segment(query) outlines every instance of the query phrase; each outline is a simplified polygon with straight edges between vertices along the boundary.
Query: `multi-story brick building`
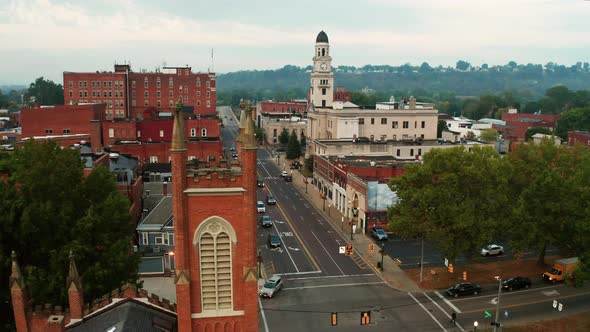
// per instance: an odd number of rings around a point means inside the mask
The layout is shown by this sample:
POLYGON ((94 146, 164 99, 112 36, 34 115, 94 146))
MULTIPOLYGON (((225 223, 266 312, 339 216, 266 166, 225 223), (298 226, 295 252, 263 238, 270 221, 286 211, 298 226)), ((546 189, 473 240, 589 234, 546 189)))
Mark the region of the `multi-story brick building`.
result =
POLYGON ((531 128, 547 128, 555 131, 557 125, 557 121, 560 116, 556 115, 530 114, 516 112, 516 110, 511 110, 502 114, 500 119, 506 122, 504 126, 495 126, 502 134, 502 138, 514 142, 524 141, 527 130, 531 128))
POLYGON ((590 131, 579 131, 575 130, 577 131, 569 131, 568 134, 568 145, 582 144, 588 146, 590 146, 590 131))
POLYGON ((195 114, 215 114, 216 100, 216 78, 215 73, 193 73, 190 67, 165 67, 155 72, 133 72, 129 65, 115 65, 114 71, 110 72, 103 71, 89 72, 64 72, 64 100, 66 104, 91 103, 106 103, 105 115, 107 119, 126 118, 151 118, 160 111, 170 111, 179 99, 195 114))

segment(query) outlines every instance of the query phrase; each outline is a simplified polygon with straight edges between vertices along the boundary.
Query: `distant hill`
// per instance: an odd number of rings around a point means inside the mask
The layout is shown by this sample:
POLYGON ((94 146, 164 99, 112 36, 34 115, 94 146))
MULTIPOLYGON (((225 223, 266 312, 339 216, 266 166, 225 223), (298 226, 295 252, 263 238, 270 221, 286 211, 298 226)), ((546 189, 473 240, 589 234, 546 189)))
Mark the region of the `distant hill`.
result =
POLYGON ((25 85, 0 85, 0 90, 2 93, 3 94, 7 95, 10 91, 14 90, 16 91, 25 90, 29 87, 25 85))
MULTIPOLYGON (((424 63, 420 66, 405 65, 396 67, 387 65, 379 66, 368 65, 360 68, 345 66, 335 68, 335 86, 343 86, 349 91, 367 91, 387 95, 431 95, 436 92, 445 92, 460 96, 478 96, 485 93, 496 93, 510 91, 524 100, 535 100, 543 96, 546 90, 557 85, 565 85, 571 90, 590 90, 590 69, 587 63, 579 63, 571 67, 550 63, 546 65, 537 65, 533 64, 521 65, 512 62, 504 66, 482 67, 473 67, 466 62, 463 70, 449 67, 431 67, 424 63)), ((231 103, 232 99, 237 99, 232 95, 242 93, 245 97, 257 100, 274 99, 305 98, 309 85, 309 73, 311 66, 305 68, 288 65, 280 69, 259 71, 243 71, 219 74, 217 80, 218 104, 231 103)))

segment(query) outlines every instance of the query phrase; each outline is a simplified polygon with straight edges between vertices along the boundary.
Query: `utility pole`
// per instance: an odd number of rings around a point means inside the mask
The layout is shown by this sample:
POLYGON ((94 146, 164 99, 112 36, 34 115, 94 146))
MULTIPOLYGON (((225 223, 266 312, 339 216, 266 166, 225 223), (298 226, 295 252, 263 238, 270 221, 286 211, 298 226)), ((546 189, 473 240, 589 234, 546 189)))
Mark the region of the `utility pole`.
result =
POLYGON ((420 269, 420 279, 419 281, 421 285, 423 282, 423 269, 424 259, 423 261, 424 255, 424 240, 422 236, 421 241, 421 252, 420 269))
POLYGON ((499 314, 500 298, 501 294, 502 278, 499 276, 495 276, 495 278, 498 282, 498 294, 496 306, 495 320, 494 323, 494 332, 497 332, 500 324, 499 323, 499 314))

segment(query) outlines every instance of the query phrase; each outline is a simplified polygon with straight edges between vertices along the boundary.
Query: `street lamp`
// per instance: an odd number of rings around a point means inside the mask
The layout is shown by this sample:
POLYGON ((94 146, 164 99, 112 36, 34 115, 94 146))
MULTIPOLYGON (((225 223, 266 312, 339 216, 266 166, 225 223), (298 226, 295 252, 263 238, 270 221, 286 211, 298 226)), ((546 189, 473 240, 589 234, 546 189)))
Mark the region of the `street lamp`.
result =
POLYGON ((423 262, 424 254, 424 240, 422 236, 421 241, 421 252, 420 269, 420 284, 424 283, 423 282, 423 268, 424 260, 423 262))
POLYGON ((258 250, 257 262, 258 266, 258 278, 261 279, 262 277, 261 271, 261 267, 262 259, 261 252, 262 251, 258 250))
POLYGON ((350 217, 350 212, 352 205, 352 201, 349 200, 348 202, 347 215, 347 219, 350 225, 350 237, 352 241, 353 239, 353 225, 352 221, 350 217))
POLYGON ((495 320, 494 323, 494 332, 497 332, 497 330, 500 324, 499 323, 499 314, 500 298, 501 294, 502 278, 499 276, 495 276, 495 278, 498 282, 498 294, 496 306, 495 320))
POLYGON ((474 332, 478 331, 477 330, 478 325, 478 321, 474 321, 473 326, 474 324, 474 332))

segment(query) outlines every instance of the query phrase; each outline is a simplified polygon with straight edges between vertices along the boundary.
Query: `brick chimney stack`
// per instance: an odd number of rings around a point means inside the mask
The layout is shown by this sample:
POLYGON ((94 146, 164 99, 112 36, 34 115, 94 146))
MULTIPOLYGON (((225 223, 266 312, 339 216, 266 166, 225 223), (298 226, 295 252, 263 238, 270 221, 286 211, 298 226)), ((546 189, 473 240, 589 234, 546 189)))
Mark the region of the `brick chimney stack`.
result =
POLYGON ((9 281, 9 286, 11 293, 11 300, 13 308, 17 332, 29 332, 30 330, 28 323, 26 307, 28 303, 28 295, 26 290, 26 286, 17 261, 17 257, 15 251, 12 251, 11 255, 12 263, 12 269, 9 281))
POLYGON ((416 109, 416 98, 412 96, 411 96, 409 100, 409 109, 414 110, 416 109))
POLYGON ((84 302, 83 297, 83 290, 81 278, 78 273, 74 258, 72 251, 70 251, 69 258, 69 272, 66 283, 68 292, 68 297, 71 319, 81 319, 83 314, 83 306, 84 302))

